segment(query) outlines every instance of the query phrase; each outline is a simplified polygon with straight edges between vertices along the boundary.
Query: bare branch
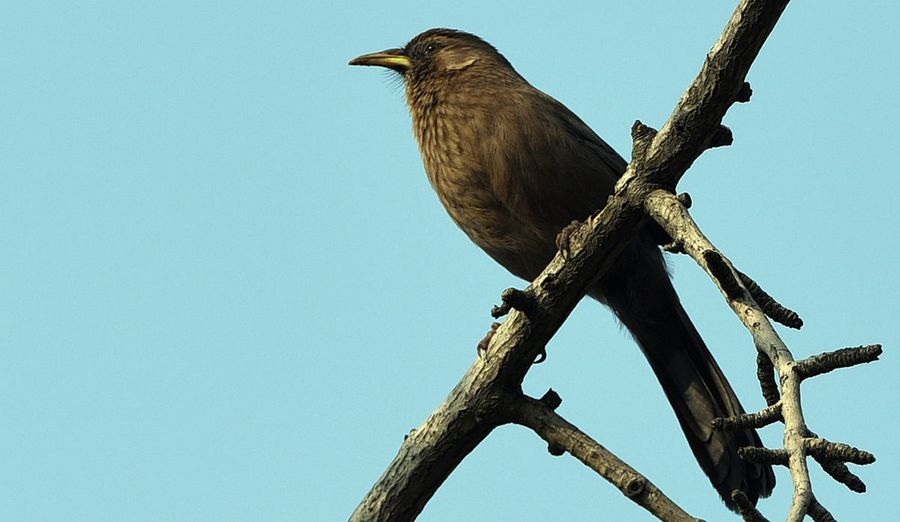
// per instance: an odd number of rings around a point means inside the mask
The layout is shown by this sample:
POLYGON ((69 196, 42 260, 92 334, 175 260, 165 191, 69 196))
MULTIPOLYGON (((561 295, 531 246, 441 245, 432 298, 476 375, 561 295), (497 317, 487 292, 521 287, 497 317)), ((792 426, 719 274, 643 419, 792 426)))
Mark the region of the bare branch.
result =
POLYGON ((735 490, 732 494, 732 498, 738 509, 738 512, 742 517, 745 522, 768 522, 768 519, 762 515, 750 501, 746 494, 739 490, 735 490))
MULTIPOLYGON (((683 245, 686 252, 707 272, 720 288, 728 303, 751 334, 758 351, 765 354, 781 377, 781 413, 785 423, 784 449, 794 484, 794 493, 789 520, 800 521, 806 514, 812 494, 806 458, 804 439, 807 430, 801 407, 799 386, 801 379, 794 370, 795 364, 791 353, 774 330, 762 310, 741 284, 740 292, 722 286, 724 281, 738 280, 731 263, 712 245, 674 195, 659 189, 647 197, 647 211, 670 235, 683 245), (710 266, 708 260, 713 260, 715 268, 710 266), (726 271, 734 275, 730 278, 725 275, 726 271)), ((756 458, 772 457, 773 454, 751 454, 756 458)), ((767 396, 767 402, 773 397, 767 396)))
POLYGON ((846 444, 832 442, 819 438, 806 438, 805 443, 806 451, 811 455, 823 459, 838 460, 844 462, 849 462, 862 465, 874 463, 876 459, 873 454, 859 449, 846 444))
MULTIPOLYGON (((652 184, 673 189, 684 173, 701 153, 708 148, 727 110, 736 100, 747 100, 749 91, 745 81, 748 70, 787 4, 789 0, 741 0, 719 39, 708 54, 700 73, 682 96, 673 113, 653 138, 646 152, 646 180, 652 184)), ((627 184, 634 173, 630 165, 620 184, 627 184)))
POLYGON ((787 450, 781 449, 777 450, 755 447, 743 447, 738 450, 738 455, 746 461, 767 464, 788 466, 790 454, 787 450))
POLYGON ((883 353, 880 344, 850 348, 846 348, 811 357, 797 362, 796 370, 801 379, 804 379, 829 372, 839 368, 844 368, 874 361, 883 353))
POLYGON ((727 259, 717 251, 693 221, 687 211, 673 194, 660 190, 650 194, 647 199, 647 211, 684 250, 700 264, 717 284, 731 307, 752 335, 758 351, 758 374, 764 396, 770 407, 757 414, 748 414, 728 419, 717 419, 715 427, 725 429, 743 425, 757 426, 781 420, 785 423, 784 450, 742 448, 739 452, 742 458, 756 462, 789 465, 795 488, 789 520, 799 521, 810 511, 826 519, 831 516, 819 505, 814 506, 806 458, 807 453, 819 460, 831 475, 855 490, 866 488, 859 479, 835 460, 864 464, 874 462, 874 455, 848 445, 811 437, 802 414, 799 386, 802 380, 831 370, 876 360, 881 353, 880 345, 844 349, 796 362, 765 316, 785 315, 784 309, 756 286, 749 277, 738 273, 727 259), (773 368, 778 371, 782 385, 780 397, 772 374, 773 368), (770 300, 767 314, 754 297, 770 300), (750 282, 756 289, 748 290, 744 285, 750 282))
POLYGON ((713 428, 717 430, 728 431, 738 431, 750 428, 760 428, 776 422, 784 422, 781 413, 781 404, 776 404, 758 412, 731 417, 714 419, 713 424, 713 428))
POLYGON ((807 514, 816 522, 836 522, 834 518, 827 509, 820 504, 814 496, 810 502, 807 514))
POLYGON ((797 313, 783 306, 762 289, 759 285, 743 272, 737 271, 739 277, 744 286, 747 288, 753 298, 760 306, 766 315, 776 321, 785 326, 796 329, 800 329, 804 323, 797 313))
POLYGON ((513 422, 528 427, 547 442, 552 454, 557 455, 562 451, 569 453, 619 489, 625 496, 662 520, 669 521, 696 521, 700 520, 689 515, 667 497, 650 481, 589 436, 567 421, 541 401, 523 395, 520 400, 507 402, 511 405, 510 417, 513 422))
POLYGON ((823 470, 838 482, 844 484, 852 491, 859 493, 864 493, 867 489, 865 483, 856 475, 851 472, 845 463, 837 460, 826 459, 812 455, 821 466, 823 470))

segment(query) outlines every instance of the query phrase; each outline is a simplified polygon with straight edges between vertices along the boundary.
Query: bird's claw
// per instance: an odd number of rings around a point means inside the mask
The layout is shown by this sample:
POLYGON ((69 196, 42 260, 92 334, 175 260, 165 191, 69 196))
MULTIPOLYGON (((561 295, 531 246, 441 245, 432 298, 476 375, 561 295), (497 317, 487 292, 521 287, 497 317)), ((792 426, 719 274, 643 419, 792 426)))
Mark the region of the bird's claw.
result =
POLYGON ((557 234, 556 243, 557 248, 564 259, 569 259, 571 252, 571 242, 576 233, 580 231, 583 223, 574 219, 570 224, 566 226, 557 234))
POLYGON ((500 323, 495 322, 491 324, 490 329, 482 340, 478 344, 476 350, 479 358, 483 358, 487 351, 491 340, 500 324, 500 323))

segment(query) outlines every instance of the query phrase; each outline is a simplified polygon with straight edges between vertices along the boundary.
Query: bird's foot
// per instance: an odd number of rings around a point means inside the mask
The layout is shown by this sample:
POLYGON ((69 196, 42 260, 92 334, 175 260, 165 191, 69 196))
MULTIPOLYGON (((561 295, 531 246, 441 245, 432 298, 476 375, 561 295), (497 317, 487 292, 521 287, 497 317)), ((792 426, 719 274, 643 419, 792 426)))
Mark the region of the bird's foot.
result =
POLYGON ((583 223, 579 221, 575 220, 563 228, 558 234, 556 238, 556 246, 564 259, 569 259, 571 252, 571 244, 576 235, 583 228, 583 223))
POLYGON ((490 342, 494 335, 497 329, 501 324, 497 322, 492 322, 490 329, 482 340, 478 344, 476 349, 478 357, 480 358, 484 357, 488 349, 490 342))

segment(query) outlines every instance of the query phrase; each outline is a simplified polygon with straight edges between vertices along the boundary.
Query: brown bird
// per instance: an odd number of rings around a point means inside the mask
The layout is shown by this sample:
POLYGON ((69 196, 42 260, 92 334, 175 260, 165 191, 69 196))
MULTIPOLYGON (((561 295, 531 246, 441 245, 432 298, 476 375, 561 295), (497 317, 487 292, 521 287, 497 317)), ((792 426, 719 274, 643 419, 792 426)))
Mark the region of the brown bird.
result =
MULTIPOLYGON (((556 254, 556 234, 573 220, 582 220, 604 205, 627 162, 564 105, 530 85, 493 46, 472 34, 448 29, 431 29, 413 38, 405 47, 359 56, 349 64, 387 67, 402 75, 416 137, 430 182, 453 220, 480 248, 515 275, 532 281, 556 254)), ((770 466, 744 462, 736 453, 740 446, 762 446, 756 431, 720 432, 712 430, 712 419, 744 413, 739 400, 682 307, 669 278, 657 241, 649 230, 640 231, 590 295, 609 306, 636 339, 661 384, 699 464, 729 508, 734 508, 730 493, 739 488, 753 501, 770 494, 776 481, 770 466)))

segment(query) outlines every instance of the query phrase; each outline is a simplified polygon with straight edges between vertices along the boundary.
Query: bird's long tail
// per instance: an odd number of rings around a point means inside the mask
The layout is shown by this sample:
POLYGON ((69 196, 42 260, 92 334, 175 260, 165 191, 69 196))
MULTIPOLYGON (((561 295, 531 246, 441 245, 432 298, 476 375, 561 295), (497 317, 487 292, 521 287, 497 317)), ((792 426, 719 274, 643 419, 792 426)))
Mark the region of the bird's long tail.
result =
POLYGON ((735 509, 730 495, 735 488, 743 491, 755 505, 758 498, 769 496, 776 480, 770 466, 745 462, 737 456, 737 449, 743 446, 763 446, 755 430, 725 432, 712 430, 712 420, 717 417, 733 416, 744 412, 739 400, 684 310, 666 272, 659 252, 654 246, 655 256, 644 253, 630 260, 637 264, 606 277, 600 286, 601 299, 609 304, 639 343, 675 412, 682 429, 699 464, 729 508, 735 509))

